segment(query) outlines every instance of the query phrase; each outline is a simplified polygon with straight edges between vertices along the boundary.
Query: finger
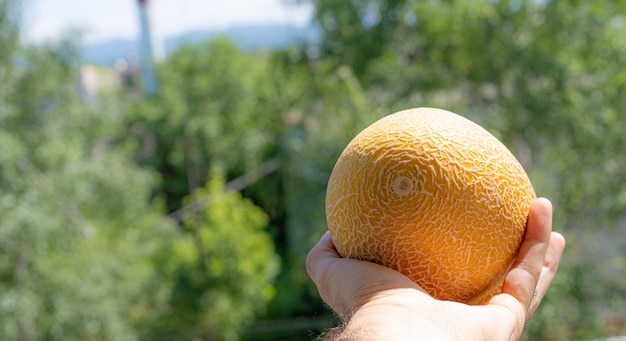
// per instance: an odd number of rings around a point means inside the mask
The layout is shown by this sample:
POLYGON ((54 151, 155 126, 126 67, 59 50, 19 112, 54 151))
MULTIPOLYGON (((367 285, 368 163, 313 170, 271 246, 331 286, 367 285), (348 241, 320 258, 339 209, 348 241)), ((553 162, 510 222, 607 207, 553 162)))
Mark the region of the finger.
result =
POLYGON ((319 242, 313 247, 307 256, 306 261, 306 269, 313 282, 317 284, 321 281, 321 277, 324 272, 323 270, 328 268, 329 264, 332 260, 341 258, 337 252, 334 246, 329 232, 327 231, 321 238, 319 242))
POLYGON ((544 198, 538 198, 531 205, 524 239, 519 250, 516 261, 506 278, 503 287, 503 292, 511 295, 517 299, 524 307, 525 319, 527 320, 529 316, 527 314, 541 274, 550 238, 552 226, 552 206, 549 200, 544 198))
POLYGON ((369 262, 341 257, 337 252, 333 244, 329 233, 326 233, 308 254, 306 264, 309 275, 315 284, 322 299, 336 312, 341 315, 351 313, 372 299, 372 297, 388 290, 404 288, 414 289, 423 292, 416 284, 405 276, 385 266, 369 262))
POLYGON ((333 275, 336 271, 337 265, 337 260, 341 258, 337 253, 331 239, 330 233, 326 232, 321 238, 319 242, 311 249, 306 258, 306 270, 312 280, 315 284, 322 299, 336 312, 341 313, 337 310, 343 310, 340 303, 337 302, 332 292, 327 289, 333 281, 332 279, 333 275))
POLYGON ((330 308, 340 315, 349 314, 354 310, 356 298, 354 298, 355 292, 352 281, 358 281, 359 270, 347 263, 358 262, 354 260, 343 258, 339 255, 333 243, 329 232, 326 232, 321 238, 319 242, 313 247, 307 256, 306 263, 307 272, 315 284, 322 299, 330 308))
POLYGON ((552 232, 543 266, 536 289, 535 294, 531 302, 528 313, 528 318, 532 317, 541 302, 541 301, 546 294, 555 276, 566 244, 565 238, 560 234, 556 232, 552 232))

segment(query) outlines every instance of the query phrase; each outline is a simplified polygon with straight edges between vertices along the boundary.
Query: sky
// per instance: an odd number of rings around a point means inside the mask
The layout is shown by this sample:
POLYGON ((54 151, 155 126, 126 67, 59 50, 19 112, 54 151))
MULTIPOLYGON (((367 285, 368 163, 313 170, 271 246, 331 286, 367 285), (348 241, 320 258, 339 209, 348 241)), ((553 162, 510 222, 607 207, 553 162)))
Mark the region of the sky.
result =
MULTIPOLYGON (((35 43, 58 38, 70 30, 77 29, 83 33, 83 42, 87 44, 101 42, 117 38, 137 38, 139 31, 137 0, 24 0, 23 37, 25 41, 35 43)), ((310 7, 289 5, 283 0, 149 0, 151 11, 151 19, 156 33, 164 38, 197 29, 223 29, 234 25, 280 23, 302 25, 309 22, 312 12, 310 7)))

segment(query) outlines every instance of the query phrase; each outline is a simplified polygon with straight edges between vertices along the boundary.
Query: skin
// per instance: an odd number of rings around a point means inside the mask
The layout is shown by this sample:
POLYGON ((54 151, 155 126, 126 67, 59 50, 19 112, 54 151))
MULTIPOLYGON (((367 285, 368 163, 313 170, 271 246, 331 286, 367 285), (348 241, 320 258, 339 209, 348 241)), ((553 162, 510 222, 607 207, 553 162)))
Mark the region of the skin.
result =
POLYGON ((450 301, 437 301, 405 276, 389 268, 373 263, 340 257, 335 248, 328 231, 308 254, 307 261, 307 271, 317 287, 321 297, 346 322, 332 338, 336 340, 519 340, 525 325, 535 312, 555 276, 565 245, 565 238, 560 234, 552 231, 552 206, 549 200, 540 197, 531 204, 526 231, 516 262, 506 277, 501 294, 496 295, 483 305, 472 306, 450 301))

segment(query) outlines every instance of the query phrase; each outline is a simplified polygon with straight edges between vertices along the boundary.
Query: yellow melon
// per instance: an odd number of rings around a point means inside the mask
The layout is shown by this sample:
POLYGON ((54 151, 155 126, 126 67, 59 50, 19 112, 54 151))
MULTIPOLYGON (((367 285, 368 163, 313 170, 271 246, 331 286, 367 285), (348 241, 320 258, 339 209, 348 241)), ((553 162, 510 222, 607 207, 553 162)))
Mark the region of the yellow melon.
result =
POLYGON ((431 108, 418 108, 403 111, 384 117, 362 131, 350 142, 339 158, 330 176, 326 197, 327 223, 334 243, 341 256, 369 261, 385 265, 406 275, 435 298, 471 304, 480 304, 501 290, 504 278, 514 261, 523 237, 530 205, 535 196, 530 180, 519 162, 500 141, 480 126, 467 119, 448 111, 431 108))

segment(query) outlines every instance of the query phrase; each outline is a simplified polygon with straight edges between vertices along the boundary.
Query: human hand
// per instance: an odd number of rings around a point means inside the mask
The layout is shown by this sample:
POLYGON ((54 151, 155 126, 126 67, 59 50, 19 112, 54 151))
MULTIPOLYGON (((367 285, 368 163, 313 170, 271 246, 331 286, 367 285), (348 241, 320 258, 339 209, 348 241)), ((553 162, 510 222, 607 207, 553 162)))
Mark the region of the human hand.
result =
POLYGON ((441 301, 433 298, 411 280, 400 273, 378 264, 340 257, 333 244, 329 233, 325 234, 307 256, 307 271, 317 287, 321 297, 338 315, 346 320, 345 324, 332 333, 337 340, 519 340, 526 323, 535 312, 555 276, 565 245, 565 238, 557 232, 552 232, 552 205, 546 198, 539 198, 531 204, 525 236, 515 263, 505 278, 502 291, 483 305, 472 306, 450 301, 441 301))

